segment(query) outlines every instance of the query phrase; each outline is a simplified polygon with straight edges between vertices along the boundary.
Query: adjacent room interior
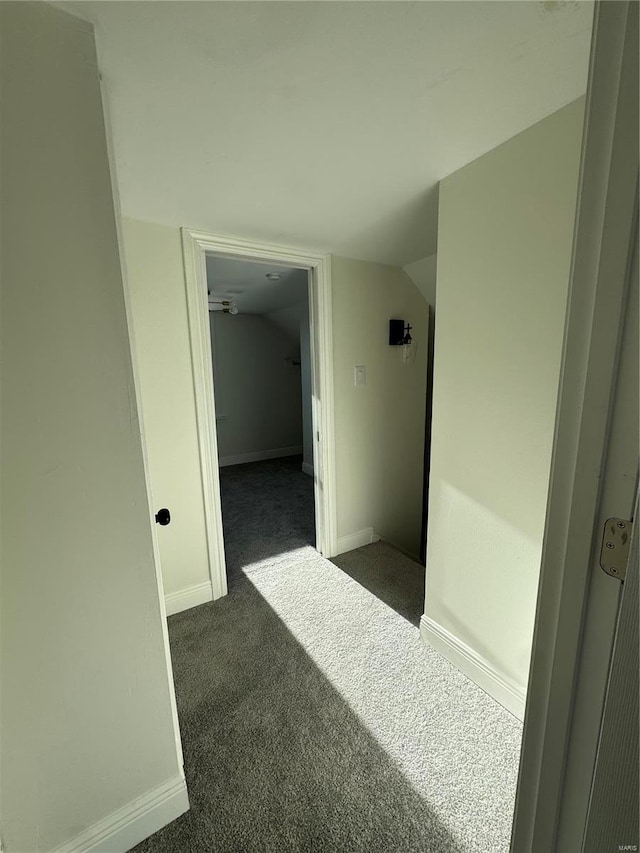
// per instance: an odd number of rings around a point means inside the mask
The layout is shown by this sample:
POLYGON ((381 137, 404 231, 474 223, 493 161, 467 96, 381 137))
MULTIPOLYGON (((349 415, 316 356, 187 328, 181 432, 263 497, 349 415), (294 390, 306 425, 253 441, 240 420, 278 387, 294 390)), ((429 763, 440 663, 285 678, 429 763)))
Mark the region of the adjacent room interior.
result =
POLYGON ((309 318, 309 286, 307 270, 207 255, 206 267, 216 429, 226 571, 229 583, 246 566, 304 546, 315 546, 315 526, 311 356, 309 318))

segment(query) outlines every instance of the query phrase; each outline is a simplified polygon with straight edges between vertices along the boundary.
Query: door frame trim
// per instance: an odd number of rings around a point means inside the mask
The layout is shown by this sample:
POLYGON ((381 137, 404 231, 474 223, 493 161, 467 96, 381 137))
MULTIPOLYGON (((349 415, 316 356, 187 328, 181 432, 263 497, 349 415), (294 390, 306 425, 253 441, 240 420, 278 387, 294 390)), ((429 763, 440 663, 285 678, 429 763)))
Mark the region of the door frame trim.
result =
MULTIPOLYGON (((556 850, 559 827, 576 842, 571 851, 581 851, 584 828, 574 810, 568 811, 563 796, 572 726, 576 711, 576 677, 581 663, 583 622, 590 575, 596 560, 601 478, 616 375, 638 171, 637 108, 637 59, 630 41, 634 3, 597 1, 595 7, 571 273, 539 589, 511 845, 512 853, 532 853, 556 850)), ((587 758, 595 766, 595 752, 587 758)))
POLYGON ((155 579, 158 597, 160 622, 167 675, 167 686, 169 697, 177 764, 180 769, 180 775, 184 778, 184 760, 175 689, 175 682, 169 641, 165 595, 157 527, 153 520, 157 509, 154 502, 151 487, 151 479, 142 396, 137 343, 131 295, 132 290, 126 261, 125 242, 123 233, 122 212, 119 187, 116 178, 116 170, 111 117, 109 106, 109 100, 104 81, 100 78, 99 82, 105 133, 105 139, 114 207, 114 219, 121 271, 126 320, 129 342, 136 409, 139 426, 143 468, 149 513, 149 525, 152 544, 155 579))
POLYGON ((314 437, 314 483, 317 550, 326 558, 337 554, 337 529, 334 436, 334 403, 331 292, 331 256, 273 244, 261 243, 183 228, 181 232, 184 263, 191 359, 197 420, 197 429, 210 575, 214 600, 228 593, 222 522, 211 344, 209 327, 206 279, 206 252, 222 258, 259 262, 266 261, 285 266, 309 270, 309 312, 312 377, 312 417, 314 437))

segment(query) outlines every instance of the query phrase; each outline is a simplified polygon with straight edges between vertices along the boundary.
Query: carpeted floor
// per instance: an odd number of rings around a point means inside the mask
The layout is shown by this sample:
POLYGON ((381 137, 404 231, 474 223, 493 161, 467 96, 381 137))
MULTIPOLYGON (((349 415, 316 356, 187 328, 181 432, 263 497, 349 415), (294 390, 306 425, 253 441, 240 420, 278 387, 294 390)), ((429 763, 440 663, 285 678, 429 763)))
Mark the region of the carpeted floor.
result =
POLYGON ((374 545, 348 552, 337 557, 331 561, 371 593, 406 619, 417 628, 424 610, 425 588, 425 568, 400 554, 391 546, 379 541, 374 545))
POLYGON ((521 724, 422 642, 415 622, 422 608, 421 568, 382 542, 327 562, 313 548, 313 497, 311 480, 299 472, 299 460, 290 459, 222 469, 222 495, 230 589, 228 597, 169 618, 169 630, 191 811, 135 848, 138 853, 448 853, 497 853, 508 850, 521 732, 521 724))
POLYGON ((220 468, 220 473, 225 551, 229 589, 233 589, 238 581, 244 578, 244 567, 302 546, 315 544, 314 492, 313 479, 301 471, 302 457, 287 457, 278 459, 220 468))

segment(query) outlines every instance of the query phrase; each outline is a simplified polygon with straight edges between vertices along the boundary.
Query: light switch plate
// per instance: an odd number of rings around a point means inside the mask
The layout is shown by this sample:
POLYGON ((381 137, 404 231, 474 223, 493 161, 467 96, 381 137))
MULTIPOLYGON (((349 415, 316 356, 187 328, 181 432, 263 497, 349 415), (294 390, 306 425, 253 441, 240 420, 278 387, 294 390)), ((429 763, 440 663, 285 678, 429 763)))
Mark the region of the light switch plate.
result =
POLYGON ((366 385, 366 366, 362 365, 355 365, 354 368, 354 386, 362 386, 366 385))

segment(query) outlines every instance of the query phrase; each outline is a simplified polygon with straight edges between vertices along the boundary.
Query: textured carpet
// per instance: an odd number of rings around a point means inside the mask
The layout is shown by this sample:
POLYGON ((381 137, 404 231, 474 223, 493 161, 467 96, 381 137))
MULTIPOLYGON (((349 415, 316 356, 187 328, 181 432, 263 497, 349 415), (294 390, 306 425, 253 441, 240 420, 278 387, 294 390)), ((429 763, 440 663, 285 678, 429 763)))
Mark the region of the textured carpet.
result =
POLYGON ((368 546, 340 555, 331 561, 378 598, 418 628, 424 610, 425 584, 425 572, 424 567, 400 554, 391 546, 379 541, 375 546, 368 546))
POLYGON ((229 589, 233 588, 238 580, 242 579, 244 567, 302 546, 315 544, 314 494, 313 478, 301 472, 302 457, 297 456, 221 468, 220 475, 225 551, 229 589))
POLYGON ((264 852, 425 853, 496 853, 508 850, 521 731, 519 722, 424 644, 414 623, 422 602, 418 567, 382 542, 336 558, 344 569, 320 557, 307 542, 313 537, 311 480, 298 473, 298 459, 222 469, 223 511, 231 593, 225 598, 169 618, 169 629, 191 811, 135 848, 138 853, 253 853, 264 852), (398 576, 408 578, 404 602, 398 576))

